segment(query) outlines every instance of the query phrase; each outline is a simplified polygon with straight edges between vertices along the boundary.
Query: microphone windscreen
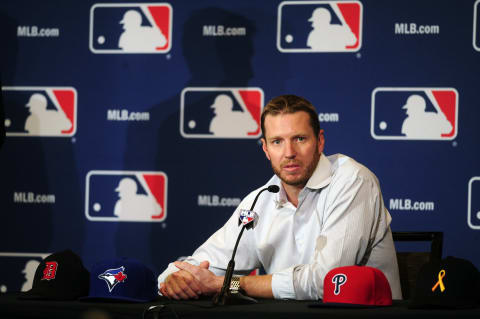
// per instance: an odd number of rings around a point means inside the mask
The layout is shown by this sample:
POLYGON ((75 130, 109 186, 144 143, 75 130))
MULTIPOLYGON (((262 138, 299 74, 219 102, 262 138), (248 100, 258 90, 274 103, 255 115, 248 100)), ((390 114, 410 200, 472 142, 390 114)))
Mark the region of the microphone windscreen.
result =
POLYGON ((280 190, 279 186, 275 185, 271 185, 269 186, 268 187, 268 191, 274 193, 280 192, 278 191, 280 190))

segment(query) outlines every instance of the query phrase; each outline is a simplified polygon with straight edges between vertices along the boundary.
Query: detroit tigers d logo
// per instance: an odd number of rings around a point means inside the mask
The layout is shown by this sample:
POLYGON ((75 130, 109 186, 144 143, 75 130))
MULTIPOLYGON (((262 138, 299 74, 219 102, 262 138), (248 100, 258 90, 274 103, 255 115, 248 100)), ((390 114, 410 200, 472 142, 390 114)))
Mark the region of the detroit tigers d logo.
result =
POLYGON ((341 286, 346 283, 347 279, 347 276, 344 274, 338 274, 333 277, 332 278, 332 282, 335 286, 334 293, 335 295, 339 295, 341 286))

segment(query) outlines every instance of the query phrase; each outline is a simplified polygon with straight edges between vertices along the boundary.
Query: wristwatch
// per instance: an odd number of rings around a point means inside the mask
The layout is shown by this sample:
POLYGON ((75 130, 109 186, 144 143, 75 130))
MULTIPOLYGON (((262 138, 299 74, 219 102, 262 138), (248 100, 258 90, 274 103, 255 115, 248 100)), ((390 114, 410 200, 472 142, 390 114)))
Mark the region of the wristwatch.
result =
POLYGON ((231 294, 235 294, 239 292, 240 290, 240 277, 238 276, 232 276, 232 277, 229 290, 231 294))

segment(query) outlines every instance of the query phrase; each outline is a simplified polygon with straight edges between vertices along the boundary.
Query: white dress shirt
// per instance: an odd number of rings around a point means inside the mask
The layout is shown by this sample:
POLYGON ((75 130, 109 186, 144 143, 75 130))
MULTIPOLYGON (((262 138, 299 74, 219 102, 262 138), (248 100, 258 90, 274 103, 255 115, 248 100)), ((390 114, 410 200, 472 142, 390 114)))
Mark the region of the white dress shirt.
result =
MULTIPOLYGON (((254 209, 259 216, 258 221, 253 229, 245 230, 239 244, 235 259, 235 274, 246 275, 256 268, 263 267, 267 274, 272 274, 272 289, 275 299, 317 300, 323 297, 323 280, 328 271, 336 267, 352 265, 366 265, 380 269, 386 276, 391 287, 393 299, 402 299, 396 255, 390 228, 391 217, 383 202, 378 180, 371 171, 351 158, 341 154, 326 157, 322 154, 316 169, 299 195, 298 208, 288 201, 280 180, 276 175, 265 185, 249 194, 241 203, 225 225, 216 232, 185 261, 197 265, 207 259, 210 263, 210 270, 217 275, 224 275, 240 230, 238 223, 239 209, 250 209, 252 203, 259 190, 270 185, 280 185, 280 192, 275 194, 266 191, 261 194, 254 209)), ((172 263, 158 278, 159 283, 163 282, 168 275, 178 270, 172 263)))

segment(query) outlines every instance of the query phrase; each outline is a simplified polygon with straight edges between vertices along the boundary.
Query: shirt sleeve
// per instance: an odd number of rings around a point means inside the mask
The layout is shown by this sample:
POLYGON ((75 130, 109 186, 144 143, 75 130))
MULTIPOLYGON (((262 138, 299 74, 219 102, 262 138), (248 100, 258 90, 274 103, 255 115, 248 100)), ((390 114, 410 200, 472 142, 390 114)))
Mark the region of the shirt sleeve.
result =
POLYGON ((297 265, 275 273, 272 278, 272 288, 275 298, 282 299, 316 300, 323 298, 323 279, 328 271, 337 267, 365 263, 372 248, 384 237, 390 223, 389 215, 384 206, 381 197, 378 184, 375 178, 365 178, 354 175, 349 178, 333 180, 329 188, 323 215, 321 235, 316 240, 314 257, 311 264, 305 264, 297 265))
MULTIPOLYGON (((241 202, 241 203, 223 227, 218 230, 190 256, 183 260, 194 265, 199 265, 202 261, 206 260, 210 262, 209 270, 218 276, 224 275, 229 261, 232 256, 234 246, 241 229, 238 223, 239 213, 240 209, 248 207, 253 201, 254 191, 241 202)), ((246 275, 258 266, 258 260, 251 244, 250 232, 244 231, 238 247, 235 259, 235 274, 246 275)), ((169 275, 179 270, 173 263, 170 263, 167 268, 158 278, 158 284, 162 283, 169 275)))

